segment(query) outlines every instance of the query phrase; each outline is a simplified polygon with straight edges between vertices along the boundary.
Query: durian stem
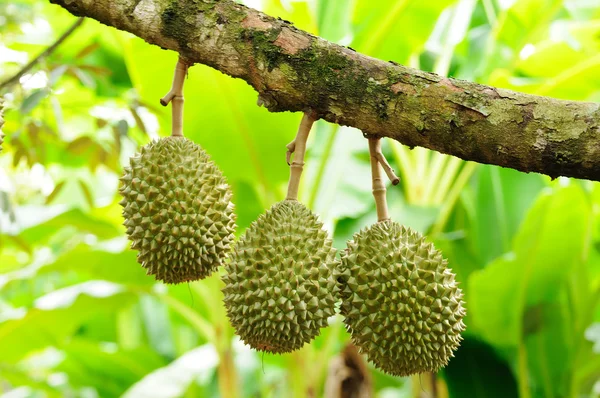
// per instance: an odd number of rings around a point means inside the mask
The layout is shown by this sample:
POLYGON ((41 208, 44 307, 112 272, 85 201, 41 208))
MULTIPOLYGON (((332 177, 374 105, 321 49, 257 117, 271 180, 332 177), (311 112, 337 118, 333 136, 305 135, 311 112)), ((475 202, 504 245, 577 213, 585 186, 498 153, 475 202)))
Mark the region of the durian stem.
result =
POLYGON ((372 178, 372 190, 376 205, 378 221, 384 221, 390 219, 386 199, 386 187, 382 177, 382 164, 387 165, 389 168, 388 176, 392 181, 395 186, 399 180, 385 159, 381 151, 381 142, 379 138, 368 138, 371 164, 372 178))
POLYGON ((296 137, 291 143, 287 145, 288 151, 286 155, 287 162, 290 166, 290 177, 288 185, 287 200, 297 200, 300 180, 303 170, 306 147, 306 143, 312 126, 317 119, 316 114, 311 111, 304 113, 296 137), (294 160, 290 165, 290 158, 292 153, 294 153, 294 160))
POLYGON ((183 106, 184 102, 183 89, 184 82, 189 65, 180 57, 176 65, 172 86, 170 90, 160 101, 161 105, 165 106, 172 102, 171 106, 172 108, 172 130, 171 135, 177 137, 183 137, 183 106))

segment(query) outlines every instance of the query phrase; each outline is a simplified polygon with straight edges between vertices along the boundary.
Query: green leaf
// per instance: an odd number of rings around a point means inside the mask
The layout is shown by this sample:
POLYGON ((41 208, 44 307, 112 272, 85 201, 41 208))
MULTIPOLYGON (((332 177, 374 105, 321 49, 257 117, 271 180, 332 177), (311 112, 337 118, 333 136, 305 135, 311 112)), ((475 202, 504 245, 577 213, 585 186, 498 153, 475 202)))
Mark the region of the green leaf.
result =
POLYGON ((83 136, 77 138, 69 143, 67 147, 67 151, 71 152, 77 155, 82 155, 85 153, 95 144, 91 137, 87 136, 83 136))
POLYGON ((45 204, 50 204, 53 200, 60 192, 61 190, 64 186, 66 181, 63 180, 56 184, 53 190, 46 198, 45 204))
POLYGON ((165 365, 165 360, 153 351, 147 348, 143 348, 132 350, 121 350, 113 343, 104 343, 86 340, 81 338, 75 338, 63 348, 67 358, 60 364, 57 370, 65 372, 70 375, 69 383, 76 387, 94 386, 100 396, 121 396, 126 389, 150 372, 165 365))
POLYGON ((499 86, 495 75, 504 69, 511 74, 517 65, 519 54, 527 44, 536 43, 549 35, 550 26, 561 9, 563 4, 562 0, 521 0, 514 3, 500 14, 497 22, 487 40, 487 53, 483 60, 483 64, 477 69, 484 82, 499 86), (497 69, 496 74, 493 73, 494 69, 497 69))
POLYGON ((212 324, 189 306, 177 299, 168 295, 165 295, 160 297, 162 301, 172 309, 176 313, 188 322, 193 327, 199 335, 208 341, 214 343, 216 342, 216 331, 212 324))
POLYGON ((21 114, 27 114, 31 112, 43 99, 47 97, 49 93, 49 89, 35 89, 29 96, 25 98, 21 105, 20 110, 21 114))
MULTIPOLYGON (((0 380, 16 388, 12 390, 13 394, 19 387, 25 390, 30 388, 36 391, 43 391, 44 397, 53 398, 60 398, 65 396, 58 388, 54 388, 34 371, 11 365, 0 362, 0 380)), ((31 397, 35 395, 27 395, 31 397)))
POLYGON ((318 35, 327 40, 338 43, 346 44, 350 42, 352 38, 352 34, 351 17, 354 6, 354 1, 344 0, 319 0, 317 3, 317 17, 318 35))
POLYGON ((571 184, 565 187, 556 186, 553 192, 543 192, 527 216, 514 240, 512 253, 494 261, 484 269, 471 274, 468 285, 469 295, 468 309, 472 334, 476 332, 488 342, 500 348, 521 349, 521 359, 527 358, 529 371, 536 381, 537 389, 547 396, 563 395, 570 384, 570 369, 563 365, 573 358, 577 344, 572 337, 575 324, 567 321, 577 312, 568 305, 567 295, 569 274, 579 272, 588 251, 591 207, 579 184, 571 184))
POLYGON ((176 351, 173 336, 173 326, 169 320, 169 314, 167 305, 169 305, 171 299, 168 295, 161 296, 160 300, 153 296, 147 295, 143 295, 140 300, 141 315, 149 343, 155 351, 166 357, 172 358, 176 356, 176 351))
POLYGON ((526 213, 545 184, 539 175, 521 173, 514 170, 492 166, 480 166, 471 199, 474 204, 474 213, 471 220, 474 224, 469 237, 474 250, 482 265, 510 250, 510 245, 526 213))
POLYGON ((528 214, 514 241, 513 252, 495 260, 480 271, 473 272, 469 279, 469 310, 474 326, 487 341, 502 346, 516 346, 520 342, 522 318, 527 307, 551 301, 556 297, 557 291, 564 287, 564 282, 569 271, 581 261, 588 237, 589 209, 585 196, 578 186, 573 185, 563 188, 557 188, 554 193, 542 193, 528 214), (567 236, 563 231, 570 231, 567 236))
POLYGON ((183 396, 193 382, 199 378, 205 378, 209 376, 218 363, 218 355, 212 345, 205 345, 194 349, 186 353, 172 362, 168 365, 154 371, 133 385, 123 394, 122 398, 133 398, 137 397, 156 398, 177 398, 183 396))
POLYGON ((359 51, 384 60, 392 60, 399 63, 407 63, 410 56, 421 52, 434 27, 437 20, 444 9, 457 1, 454 0, 444 0, 424 2, 420 0, 384 0, 377 2, 369 0, 357 0, 353 19, 355 36, 352 46, 359 51))
MULTIPOLYGON (((82 244, 67 252, 56 259, 53 263, 43 267, 36 274, 41 275, 52 273, 59 273, 63 274, 74 273, 86 278, 104 280, 131 286, 150 286, 156 283, 154 278, 147 275, 144 269, 139 264, 136 259, 136 252, 129 250, 121 252, 115 252, 92 247, 82 244)), ((112 242, 113 246, 122 242, 112 242)), ((118 244, 119 249, 123 244, 118 244)))
POLYGON ((508 363, 501 359, 488 344, 467 337, 461 344, 454 357, 443 371, 444 377, 448 387, 449 397, 454 398, 468 397, 473 398, 493 398, 518 397, 517 383, 508 363))
POLYGON ((0 322, 0 348, 3 362, 14 363, 34 351, 50 346, 59 347, 68 341, 69 337, 75 334, 79 327, 87 321, 102 313, 112 313, 135 297, 131 293, 119 292, 120 288, 104 283, 90 281, 84 284, 72 286, 66 289, 58 290, 38 299, 36 307, 27 311, 24 317, 0 322))
POLYGON ((60 214, 45 219, 40 217, 47 217, 47 214, 41 214, 31 207, 26 209, 20 208, 17 217, 22 223, 30 226, 18 231, 18 238, 24 242, 40 244, 46 242, 59 231, 63 228, 68 227, 74 227, 77 231, 90 233, 95 235, 101 239, 109 239, 122 235, 122 228, 108 220, 98 217, 86 213, 79 209, 75 209, 62 212, 60 211, 62 207, 55 208, 60 214), (24 212, 28 211, 29 215, 24 212))
POLYGON ((83 181, 83 180, 79 179, 77 181, 82 192, 85 198, 88 205, 92 208, 94 207, 94 199, 91 191, 87 184, 83 181))

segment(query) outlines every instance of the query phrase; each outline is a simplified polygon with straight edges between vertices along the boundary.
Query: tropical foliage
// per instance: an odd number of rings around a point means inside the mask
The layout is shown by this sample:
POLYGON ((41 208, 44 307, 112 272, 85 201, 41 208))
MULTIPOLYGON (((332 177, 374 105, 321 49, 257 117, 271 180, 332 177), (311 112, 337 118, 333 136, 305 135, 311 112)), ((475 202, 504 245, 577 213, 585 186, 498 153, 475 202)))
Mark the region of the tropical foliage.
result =
MULTIPOLYGON (((39 61, 18 83, 5 89, 7 138, 0 156, 0 392, 9 397, 194 397, 239 396, 268 397, 322 395, 330 361, 349 340, 338 317, 313 344, 291 355, 260 355, 243 346, 235 337, 224 312, 218 275, 189 285, 165 286, 145 275, 124 237, 117 189, 122 167, 139 146, 169 131, 170 115, 157 101, 168 91, 177 55, 87 19, 55 52, 39 61)), ((385 152, 402 178, 401 186, 388 188, 392 218, 429 235, 449 260, 465 292, 468 310, 466 339, 448 367, 438 375, 438 397, 600 397, 600 184, 584 181, 551 178, 467 162, 419 148, 386 142, 385 152)), ((245 3, 295 23, 298 27, 379 58, 454 77, 525 92, 573 100, 600 101, 600 5, 594 0, 253 0, 245 3)), ((244 83, 200 65, 192 67, 186 85, 185 135, 202 145, 219 165, 233 188, 240 233, 274 202, 283 199, 289 171, 285 161, 285 146, 293 138, 300 114, 272 114, 256 105, 256 93, 244 83)), ((304 202, 320 214, 340 250, 353 233, 376 220, 371 196, 367 144, 359 131, 319 121, 312 136, 301 193, 304 202)), ((11 0, 0 3, 0 83, 48 47, 76 18, 43 0, 11 0)), ((414 397, 430 389, 427 378, 393 378, 371 368, 378 397, 414 397)))

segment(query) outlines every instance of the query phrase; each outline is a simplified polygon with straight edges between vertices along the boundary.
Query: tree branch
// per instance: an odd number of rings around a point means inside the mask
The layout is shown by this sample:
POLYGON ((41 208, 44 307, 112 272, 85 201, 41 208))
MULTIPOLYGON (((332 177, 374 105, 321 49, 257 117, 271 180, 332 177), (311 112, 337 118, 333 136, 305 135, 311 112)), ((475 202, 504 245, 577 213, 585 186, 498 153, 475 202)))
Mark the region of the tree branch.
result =
POLYGON ((319 117, 334 123, 356 127, 371 137, 391 137, 411 147, 421 146, 468 160, 546 174, 552 177, 563 176, 600 180, 600 104, 572 102, 518 93, 440 76, 369 57, 301 31, 287 22, 227 0, 50 0, 76 15, 91 17, 103 23, 132 33, 152 44, 178 52, 189 62, 206 64, 231 76, 243 79, 258 91, 260 104, 275 112, 315 110, 319 117))
POLYGON ((54 43, 33 59, 13 76, 0 84, 0 92, 10 87, 18 82, 20 78, 24 75, 39 62, 39 61, 53 53, 83 22, 85 18, 79 18, 74 24, 58 38, 54 43))

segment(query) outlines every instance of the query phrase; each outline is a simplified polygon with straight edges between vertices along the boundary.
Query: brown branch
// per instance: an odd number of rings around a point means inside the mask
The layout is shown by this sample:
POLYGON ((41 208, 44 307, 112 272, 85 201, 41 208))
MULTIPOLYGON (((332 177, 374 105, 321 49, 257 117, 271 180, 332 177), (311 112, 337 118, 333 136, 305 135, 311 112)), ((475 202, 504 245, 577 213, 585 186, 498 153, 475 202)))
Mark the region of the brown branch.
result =
POLYGON ((0 84, 0 92, 11 87, 13 85, 19 82, 20 78, 26 74, 30 70, 39 62, 51 54, 84 22, 84 18, 78 18, 71 26, 71 27, 64 32, 54 43, 33 59, 26 65, 14 75, 5 81, 0 84))
POLYGON ((355 127, 372 137, 387 136, 411 147, 421 146, 468 160, 514 168, 522 171, 600 180, 600 104, 575 102, 523 94, 439 76, 365 56, 350 49, 326 41, 298 29, 286 22, 238 4, 232 0, 94 0, 50 0, 77 15, 91 17, 103 23, 132 33, 153 44, 178 52, 191 62, 206 64, 231 76, 243 79, 259 92, 259 102, 272 111, 304 111, 313 108, 319 117, 334 123, 355 127))

